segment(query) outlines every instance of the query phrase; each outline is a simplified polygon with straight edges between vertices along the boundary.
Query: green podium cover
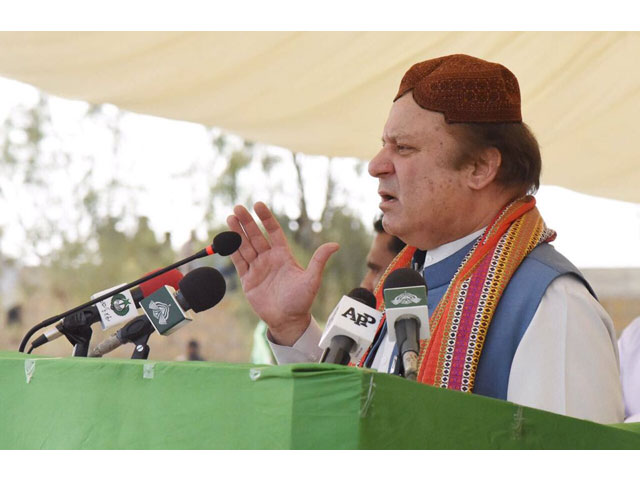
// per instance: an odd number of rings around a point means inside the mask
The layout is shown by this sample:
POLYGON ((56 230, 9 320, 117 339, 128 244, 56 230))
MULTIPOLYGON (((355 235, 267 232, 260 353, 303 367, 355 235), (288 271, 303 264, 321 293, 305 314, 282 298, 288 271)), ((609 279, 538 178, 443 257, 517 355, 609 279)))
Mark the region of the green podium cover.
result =
POLYGON ((480 396, 434 388, 370 370, 330 365, 308 364, 273 366, 95 358, 49 358, 10 352, 0 352, 0 448, 5 449, 524 449, 615 449, 640 448, 640 424, 606 426, 480 396))

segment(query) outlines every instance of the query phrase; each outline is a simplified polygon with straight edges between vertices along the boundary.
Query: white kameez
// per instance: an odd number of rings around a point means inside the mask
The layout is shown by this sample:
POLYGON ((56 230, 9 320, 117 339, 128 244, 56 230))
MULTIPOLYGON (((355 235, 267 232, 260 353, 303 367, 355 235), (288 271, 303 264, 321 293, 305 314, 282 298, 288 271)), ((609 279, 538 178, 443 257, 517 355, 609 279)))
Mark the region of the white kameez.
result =
MULTIPOLYGON (((624 405, 619 375, 618 352, 612 319, 580 281, 572 275, 562 275, 550 283, 514 355, 508 383, 507 401, 552 412, 602 423, 621 423, 624 418, 624 405)), ((318 346, 322 332, 313 318, 308 328, 291 348, 269 342, 279 364, 317 362, 323 352, 318 346)), ((480 231, 464 238, 429 251, 425 260, 425 268, 446 258, 471 241, 480 231)), ((371 367, 386 373, 394 345, 387 336, 382 342, 371 367)), ((640 358, 640 323, 638 321, 636 349, 636 359, 640 358)), ((640 414, 640 387, 636 387, 636 411, 640 414)), ((636 375, 640 374, 640 362, 636 361, 636 375)))

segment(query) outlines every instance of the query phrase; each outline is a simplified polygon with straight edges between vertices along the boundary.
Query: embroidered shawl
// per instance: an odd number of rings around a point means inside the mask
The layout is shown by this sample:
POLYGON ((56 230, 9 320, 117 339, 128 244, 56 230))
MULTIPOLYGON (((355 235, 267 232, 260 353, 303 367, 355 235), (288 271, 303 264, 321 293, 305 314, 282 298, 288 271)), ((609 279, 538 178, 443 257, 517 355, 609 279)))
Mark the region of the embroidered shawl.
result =
MULTIPOLYGON (((431 339, 421 341, 420 347, 418 381, 427 384, 469 392, 473 389, 475 375, 487 332, 501 296, 513 275, 526 256, 539 244, 555 239, 555 232, 546 227, 535 205, 534 197, 528 196, 517 200, 506 206, 489 225, 462 262, 444 295, 430 316, 431 339)), ((409 267, 416 248, 407 246, 395 258, 384 273, 374 292, 379 310, 384 310, 382 287, 387 276, 396 269, 409 267)), ((359 362, 362 366, 368 351, 359 362)))

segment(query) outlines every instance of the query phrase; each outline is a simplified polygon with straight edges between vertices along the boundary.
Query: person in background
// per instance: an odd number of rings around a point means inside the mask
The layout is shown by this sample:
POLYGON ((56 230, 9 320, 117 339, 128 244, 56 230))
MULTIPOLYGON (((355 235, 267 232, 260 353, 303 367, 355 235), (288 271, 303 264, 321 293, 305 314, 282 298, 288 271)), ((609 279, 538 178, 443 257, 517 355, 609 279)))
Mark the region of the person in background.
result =
POLYGON ((266 337, 267 331, 267 326, 265 322, 259 319, 253 333, 253 343, 250 358, 251 363, 258 364, 273 365, 277 363, 275 358, 272 352, 266 337))
POLYGON ((200 353, 200 347, 198 341, 192 338, 187 345, 187 349, 186 354, 179 355, 176 359, 178 361, 204 361, 204 359, 200 353))
POLYGON ((620 361, 620 377, 622 386, 625 408, 625 422, 640 422, 640 317, 637 317, 624 329, 618 341, 620 361))
POLYGON ((366 258, 366 264, 367 270, 360 286, 373 292, 383 274, 388 266, 398 253, 405 247, 405 243, 400 239, 385 232, 382 222, 382 215, 374 221, 374 229, 375 235, 371 246, 366 258))
POLYGON ((6 321, 7 325, 22 325, 22 305, 15 305, 7 311, 7 319, 6 321))

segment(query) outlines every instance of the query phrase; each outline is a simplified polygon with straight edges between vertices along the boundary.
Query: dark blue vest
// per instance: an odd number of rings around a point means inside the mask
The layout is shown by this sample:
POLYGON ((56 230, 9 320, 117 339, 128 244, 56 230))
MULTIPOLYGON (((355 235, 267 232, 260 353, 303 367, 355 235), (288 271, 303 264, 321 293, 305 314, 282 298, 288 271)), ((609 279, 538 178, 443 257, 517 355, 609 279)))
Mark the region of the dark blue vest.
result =
MULTIPOLYGON (((594 298, 595 294, 578 269, 548 243, 544 243, 535 248, 524 260, 511 279, 500 300, 489 328, 475 378, 474 393, 506 400, 509 376, 514 355, 521 339, 528 327, 549 284, 556 278, 562 275, 574 275, 582 281, 594 298)), ((427 287, 429 312, 433 312, 467 253, 473 246, 475 240, 456 253, 437 263, 426 268, 424 275, 427 287)), ((424 261, 425 251, 417 251, 412 262, 415 269, 419 270, 424 261)), ((370 365, 376 348, 374 347, 366 364, 370 365)), ((386 334, 386 329, 380 333, 380 341, 386 334)))

